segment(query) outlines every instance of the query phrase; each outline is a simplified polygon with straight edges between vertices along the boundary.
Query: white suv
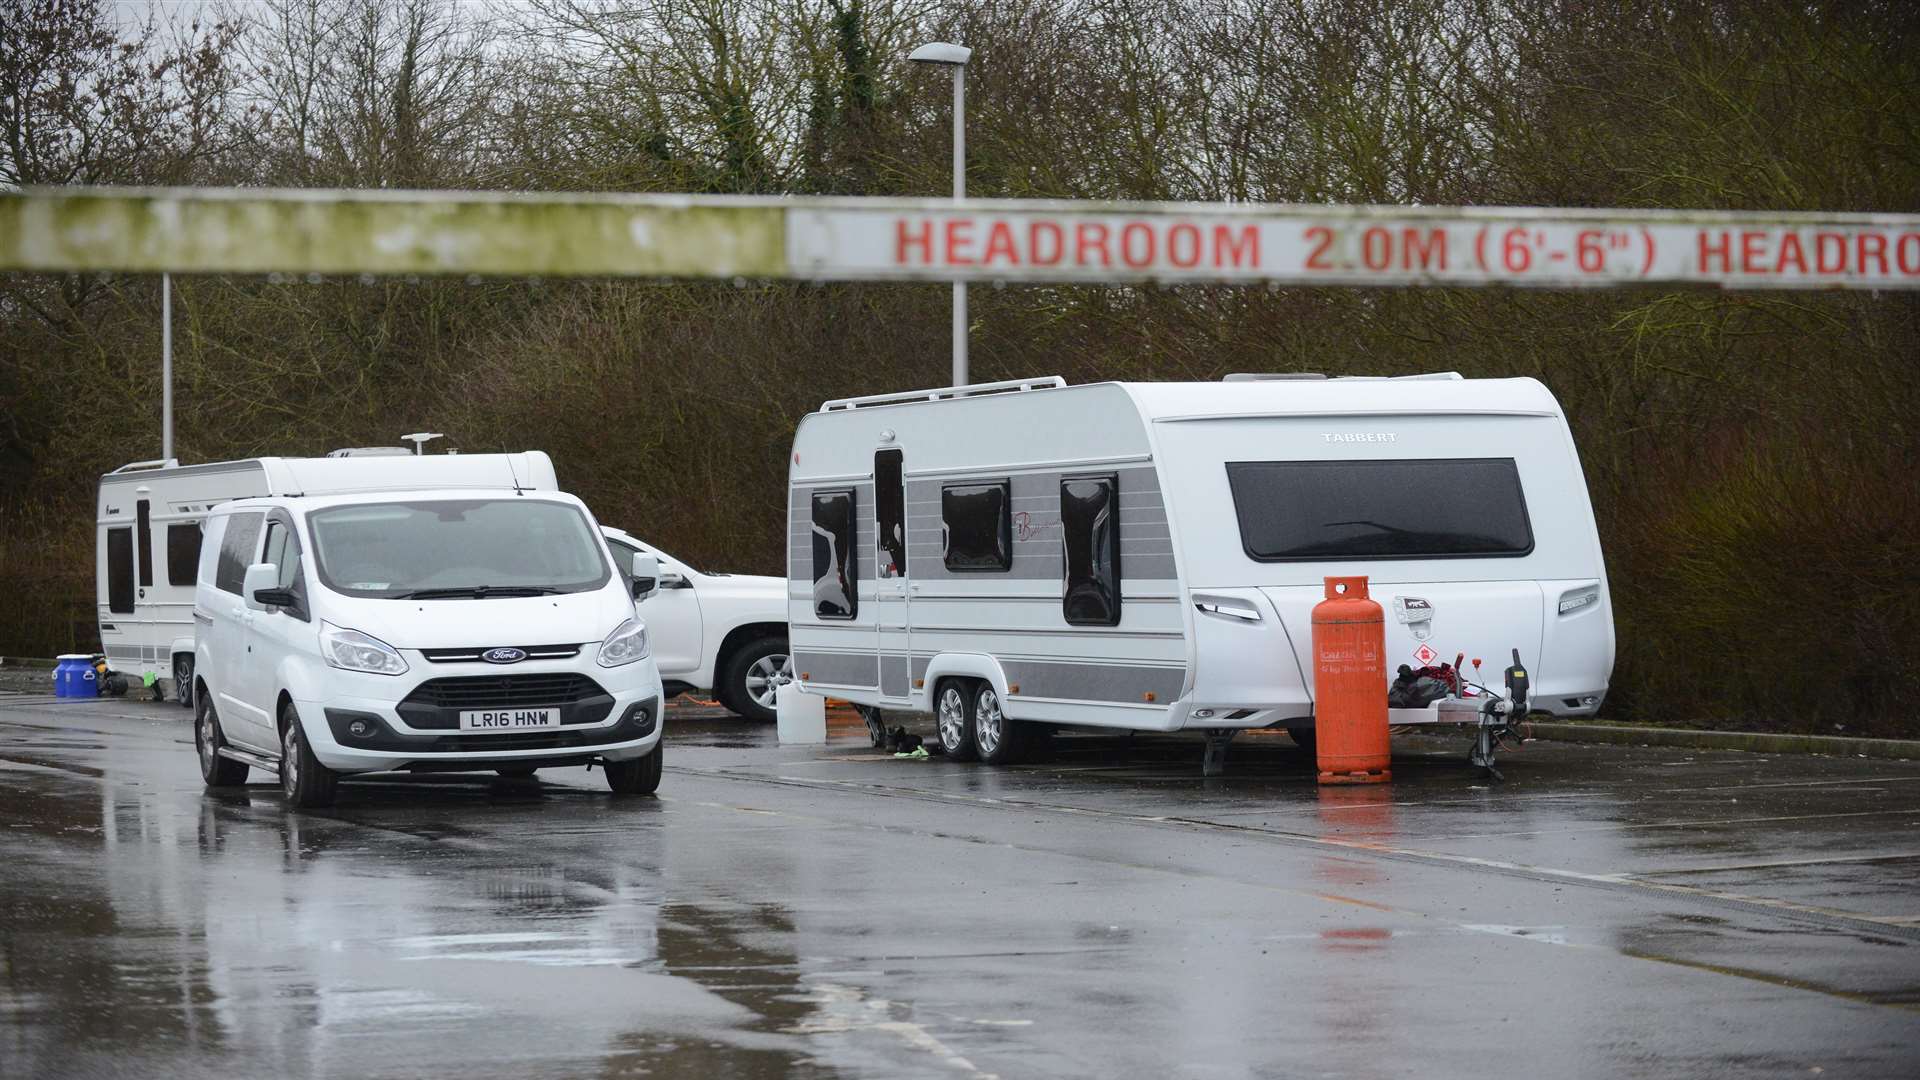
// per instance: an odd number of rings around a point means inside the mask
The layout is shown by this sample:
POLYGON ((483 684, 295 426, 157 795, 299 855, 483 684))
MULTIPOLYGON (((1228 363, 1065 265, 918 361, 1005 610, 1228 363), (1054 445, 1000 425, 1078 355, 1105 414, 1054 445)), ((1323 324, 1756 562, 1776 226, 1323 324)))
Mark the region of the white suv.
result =
POLYGON ((639 604, 639 613, 650 629, 654 657, 669 696, 689 690, 711 691, 726 708, 748 719, 771 723, 775 718, 775 692, 792 677, 787 640, 786 582, 783 578, 701 572, 618 529, 601 528, 614 554, 616 566, 628 566, 636 556, 656 558, 660 567, 658 592, 639 604))
POLYGON ((240 784, 251 766, 278 773, 290 803, 303 807, 329 804, 339 775, 393 770, 494 772, 523 777, 541 768, 602 763, 615 794, 651 793, 660 782, 663 690, 633 598, 651 591, 658 564, 643 555, 617 571, 586 507, 570 494, 519 490, 419 490, 381 493, 250 498, 221 504, 207 516, 195 590, 195 735, 203 775, 209 786, 240 784))

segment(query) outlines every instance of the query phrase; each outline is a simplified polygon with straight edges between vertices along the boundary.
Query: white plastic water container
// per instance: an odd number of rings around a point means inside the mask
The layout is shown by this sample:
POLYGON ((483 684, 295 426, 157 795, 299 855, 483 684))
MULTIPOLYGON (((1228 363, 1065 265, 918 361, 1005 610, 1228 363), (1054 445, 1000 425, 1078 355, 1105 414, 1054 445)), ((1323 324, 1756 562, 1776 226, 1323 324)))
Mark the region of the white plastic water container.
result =
POLYGON ((789 682, 778 687, 776 694, 776 721, 778 740, 781 745, 825 744, 826 740, 826 697, 805 692, 798 682, 789 682))

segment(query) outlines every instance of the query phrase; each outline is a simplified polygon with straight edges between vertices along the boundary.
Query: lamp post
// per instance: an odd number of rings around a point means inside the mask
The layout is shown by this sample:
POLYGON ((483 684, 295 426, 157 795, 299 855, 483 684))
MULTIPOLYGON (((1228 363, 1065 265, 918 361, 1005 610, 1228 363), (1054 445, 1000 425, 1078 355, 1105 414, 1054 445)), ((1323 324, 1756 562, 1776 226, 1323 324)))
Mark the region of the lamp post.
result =
MULTIPOLYGON (((914 49, 908 56, 910 62, 931 65, 943 65, 952 68, 954 93, 953 108, 953 139, 954 151, 953 192, 956 203, 965 199, 965 131, 964 127, 965 73, 972 52, 971 48, 944 42, 933 42, 914 49)), ((967 288, 964 281, 954 281, 953 287, 952 334, 952 386, 963 386, 969 383, 967 341, 967 288)))

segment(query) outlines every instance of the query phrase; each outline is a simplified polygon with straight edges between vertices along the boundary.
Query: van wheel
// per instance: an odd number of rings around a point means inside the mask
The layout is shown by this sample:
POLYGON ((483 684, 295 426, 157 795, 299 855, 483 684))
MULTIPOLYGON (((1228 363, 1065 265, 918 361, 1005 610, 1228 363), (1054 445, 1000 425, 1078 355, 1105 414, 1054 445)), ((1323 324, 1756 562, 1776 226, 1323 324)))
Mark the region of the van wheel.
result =
POLYGON ((615 796, 629 796, 653 794, 660 784, 663 768, 663 743, 657 743, 653 750, 643 757, 621 761, 602 762, 608 785, 615 796))
POLYGON ((218 751, 225 744, 217 714, 210 702, 201 701, 195 720, 195 744, 204 781, 208 788, 239 786, 245 782, 249 769, 246 764, 219 756, 218 751))
POLYGON ((289 702, 281 711, 280 720, 283 731, 280 770, 281 787, 289 805, 303 809, 331 806, 335 800, 338 776, 315 758, 307 744, 297 714, 289 702))
POLYGON ((770 636, 754 640, 738 650, 729 658, 716 693, 729 709, 744 718, 763 723, 776 721, 776 697, 779 687, 792 680, 792 668, 787 641, 784 637, 770 636))
POLYGON ((957 761, 971 761, 977 757, 977 749, 974 741, 973 704, 967 680, 950 679, 942 682, 936 701, 936 733, 945 757, 957 761))
POLYGON ((173 660, 174 695, 177 702, 183 706, 191 708, 193 704, 193 679, 194 667, 192 654, 183 653, 175 656, 173 660))
POLYGON ((1311 727, 1288 727, 1286 732, 1301 749, 1311 756, 1316 750, 1316 729, 1311 727))

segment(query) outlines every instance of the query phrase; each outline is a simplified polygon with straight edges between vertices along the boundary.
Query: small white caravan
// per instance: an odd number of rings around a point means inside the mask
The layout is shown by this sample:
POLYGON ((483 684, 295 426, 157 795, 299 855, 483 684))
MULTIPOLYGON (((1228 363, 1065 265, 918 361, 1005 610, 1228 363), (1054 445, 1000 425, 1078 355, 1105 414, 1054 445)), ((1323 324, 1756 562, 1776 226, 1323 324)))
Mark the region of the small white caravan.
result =
POLYGON ((545 453, 416 456, 406 448, 363 448, 320 458, 267 457, 183 466, 172 460, 131 463, 101 477, 97 502, 96 586, 98 622, 104 652, 111 667, 134 677, 173 680, 175 696, 185 704, 190 694, 194 645, 193 605, 203 521, 212 507, 235 499, 270 495, 384 492, 428 488, 465 488, 559 490, 553 464, 545 453))
MULTIPOLYGON (((1485 657, 1493 683, 1516 651, 1530 670, 1532 708, 1564 716, 1593 715, 1607 691, 1615 646, 1607 582, 1588 492, 1568 426, 1554 396, 1535 379, 1469 380, 1450 374, 1404 378, 1234 377, 1219 383, 1109 383, 1069 386, 1053 378, 832 401, 800 422, 789 468, 789 616, 793 669, 804 687, 874 709, 933 712, 942 745, 953 757, 1011 761, 1060 724, 1158 731, 1285 727, 1307 743, 1314 721, 1309 619, 1328 575, 1365 575, 1386 616, 1387 670, 1485 657)), ((1437 704, 1392 712, 1397 725, 1460 719, 1437 704)))

